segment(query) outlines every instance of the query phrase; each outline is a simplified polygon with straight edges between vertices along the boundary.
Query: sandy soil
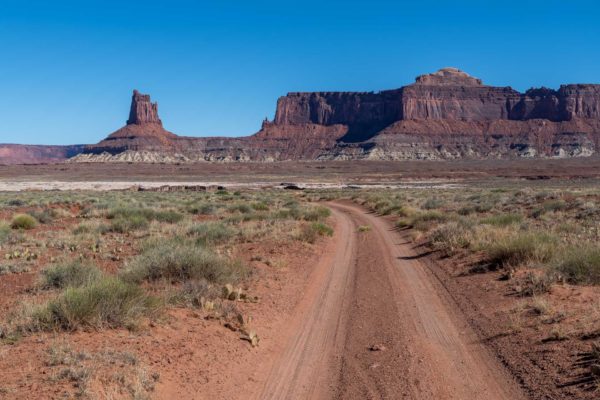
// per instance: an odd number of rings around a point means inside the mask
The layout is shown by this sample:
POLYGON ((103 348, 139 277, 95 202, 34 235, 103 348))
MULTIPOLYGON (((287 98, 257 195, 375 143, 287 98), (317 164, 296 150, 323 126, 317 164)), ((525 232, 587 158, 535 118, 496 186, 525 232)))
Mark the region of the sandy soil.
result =
POLYGON ((402 241, 387 222, 352 205, 335 204, 330 205, 338 222, 334 254, 327 254, 324 260, 328 265, 327 271, 320 271, 294 313, 296 316, 287 329, 287 343, 273 366, 259 399, 299 398, 330 399, 520 399, 525 397, 501 364, 478 339, 460 313, 455 311, 448 295, 406 242, 402 241), (359 232, 358 226, 370 226, 370 231, 359 232))
POLYGON ((0 166, 0 181, 6 182, 25 181, 52 181, 75 182, 98 181, 154 181, 158 182, 175 181, 205 181, 225 183, 229 182, 248 183, 264 182, 275 183, 300 181, 304 182, 338 184, 364 184, 379 183, 383 184, 404 182, 408 180, 431 179, 449 180, 506 179, 546 180, 551 179, 577 179, 586 180, 600 177, 600 157, 583 157, 570 159, 469 160, 441 161, 403 161, 399 162, 369 161, 291 162, 263 163, 223 163, 171 164, 62 164, 0 166))

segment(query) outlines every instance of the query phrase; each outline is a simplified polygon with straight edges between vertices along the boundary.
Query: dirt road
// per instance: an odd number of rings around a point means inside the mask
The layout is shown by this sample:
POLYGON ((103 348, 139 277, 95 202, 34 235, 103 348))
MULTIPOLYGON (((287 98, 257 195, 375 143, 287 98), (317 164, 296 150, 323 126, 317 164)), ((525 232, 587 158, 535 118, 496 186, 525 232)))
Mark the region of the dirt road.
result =
POLYGON ((480 341, 454 307, 448 296, 412 248, 392 227, 387 221, 350 204, 330 203, 337 226, 332 248, 323 258, 284 335, 285 341, 279 357, 275 362, 261 392, 256 398, 267 399, 454 399, 516 400, 525 398, 517 385, 480 341), (358 226, 370 227, 360 232, 358 226))

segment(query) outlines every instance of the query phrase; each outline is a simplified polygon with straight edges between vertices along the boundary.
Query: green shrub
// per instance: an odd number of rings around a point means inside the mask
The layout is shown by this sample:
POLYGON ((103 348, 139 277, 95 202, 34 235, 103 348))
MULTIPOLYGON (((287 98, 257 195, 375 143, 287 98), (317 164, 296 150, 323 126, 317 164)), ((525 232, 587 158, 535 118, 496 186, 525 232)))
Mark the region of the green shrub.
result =
POLYGON ((487 217, 481 220, 481 223, 490 225, 499 226, 506 226, 514 224, 518 224, 522 222, 523 218, 521 214, 512 214, 500 214, 487 217))
POLYGON ((195 237, 198 244, 206 245, 207 244, 217 244, 226 242, 234 236, 235 232, 224 224, 220 222, 207 222, 193 225, 188 231, 188 235, 195 237))
POLYGON ((37 226, 37 222, 35 218, 28 214, 18 214, 13 217, 11 224, 11 229, 23 229, 27 230, 35 228, 37 226))
POLYGON ((579 284, 600 284, 600 247, 589 245, 575 249, 575 248, 569 250, 565 253, 556 261, 555 266, 556 270, 562 274, 569 282, 579 284))
POLYGON ((514 267, 525 263, 532 262, 544 263, 549 261, 555 253, 556 241, 552 236, 543 233, 527 232, 525 233, 520 233, 504 238, 498 240, 485 246, 485 249, 488 255, 488 260, 493 264, 502 267, 514 267))
POLYGON ((102 272, 93 264, 83 264, 79 261, 72 261, 70 262, 54 265, 46 269, 41 272, 41 286, 44 288, 56 288, 77 287, 86 285, 98 280, 103 276, 102 272))
POLYGON ((45 305, 35 310, 31 316, 31 328, 44 330, 57 329, 73 330, 83 327, 101 328, 106 327, 132 327, 140 317, 153 315, 159 310, 160 304, 157 299, 147 295, 141 287, 127 283, 115 277, 104 277, 104 278, 82 287, 69 287, 55 299, 50 301, 45 305))
POLYGON ((133 259, 121 273, 122 278, 130 282, 140 282, 144 280, 154 281, 164 279, 174 282, 182 282, 194 279, 205 279, 210 282, 222 283, 238 280, 244 273, 244 269, 237 263, 220 256, 208 249, 194 245, 193 243, 170 240, 145 249, 142 254, 133 259))

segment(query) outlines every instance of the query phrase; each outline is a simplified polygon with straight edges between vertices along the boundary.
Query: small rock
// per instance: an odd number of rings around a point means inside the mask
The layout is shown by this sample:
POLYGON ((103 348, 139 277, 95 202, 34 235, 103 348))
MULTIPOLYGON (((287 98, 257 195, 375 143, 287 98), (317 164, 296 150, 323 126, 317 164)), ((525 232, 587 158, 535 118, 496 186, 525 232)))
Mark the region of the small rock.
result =
POLYGON ((385 351, 386 349, 386 347, 384 345, 380 344, 374 344, 369 347, 370 352, 371 351, 385 351))

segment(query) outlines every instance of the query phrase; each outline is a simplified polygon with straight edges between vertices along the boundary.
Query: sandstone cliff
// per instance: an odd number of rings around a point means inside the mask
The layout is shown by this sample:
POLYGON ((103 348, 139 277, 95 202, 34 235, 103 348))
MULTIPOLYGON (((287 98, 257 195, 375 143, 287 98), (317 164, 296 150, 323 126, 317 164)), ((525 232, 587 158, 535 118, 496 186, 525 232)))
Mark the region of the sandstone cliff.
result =
POLYGON ((158 114, 158 105, 151 102, 150 96, 134 91, 127 124, 97 144, 87 146, 71 161, 78 162, 158 162, 324 160, 334 159, 380 159, 384 160, 543 157, 578 157, 596 155, 600 148, 600 85, 588 84, 562 85, 559 89, 533 88, 523 93, 508 87, 486 86, 483 81, 455 68, 444 68, 434 73, 418 76, 414 83, 397 89, 378 92, 329 92, 291 93, 278 99, 274 119, 264 121, 261 130, 254 135, 238 138, 219 137, 201 138, 178 136, 164 129, 158 114))

